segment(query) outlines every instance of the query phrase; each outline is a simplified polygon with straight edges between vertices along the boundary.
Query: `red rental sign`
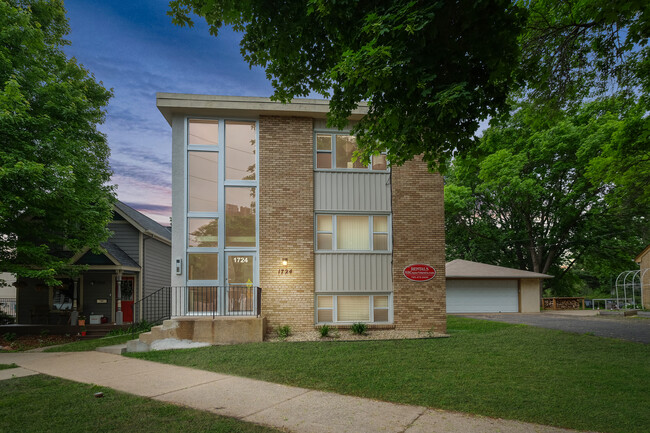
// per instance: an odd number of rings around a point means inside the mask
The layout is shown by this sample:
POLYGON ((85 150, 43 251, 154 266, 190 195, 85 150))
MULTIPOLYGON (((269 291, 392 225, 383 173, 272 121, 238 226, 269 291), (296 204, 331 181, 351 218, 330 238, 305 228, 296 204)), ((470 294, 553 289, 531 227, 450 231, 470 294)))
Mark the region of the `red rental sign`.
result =
POLYGON ((406 267, 403 272, 405 277, 410 280, 420 282, 426 281, 430 280, 434 278, 436 274, 436 270, 432 267, 428 265, 424 264, 413 264, 406 267))

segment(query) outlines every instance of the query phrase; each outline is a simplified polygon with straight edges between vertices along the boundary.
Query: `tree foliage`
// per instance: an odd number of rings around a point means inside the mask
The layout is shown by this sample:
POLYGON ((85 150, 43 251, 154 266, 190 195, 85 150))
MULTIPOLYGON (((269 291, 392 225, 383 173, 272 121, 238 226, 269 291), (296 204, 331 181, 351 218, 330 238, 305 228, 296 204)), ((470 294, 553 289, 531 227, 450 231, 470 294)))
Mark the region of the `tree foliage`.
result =
POLYGON ((111 217, 112 187, 108 185, 111 173, 108 166, 109 149, 104 136, 95 127, 105 119, 103 109, 112 95, 73 59, 67 59, 61 48, 68 42, 63 39, 69 29, 62 2, 39 0, 0 0, 0 129, 0 271, 15 273, 19 276, 44 278, 48 283, 57 284, 56 276, 71 272, 65 257, 86 247, 96 247, 108 237, 107 224, 111 217))
POLYGON ((527 96, 539 104, 551 105, 555 108, 581 103, 584 98, 626 90, 636 90, 647 77, 648 39, 650 35, 650 3, 645 0, 531 0, 525 3, 529 13, 527 23, 520 39, 522 48, 522 67, 527 83, 527 96))
POLYGON ((368 102, 368 114, 354 129, 362 151, 362 158, 366 163, 370 155, 387 149, 391 164, 400 164, 419 154, 432 166, 446 161, 456 149, 468 149, 480 121, 504 108, 519 53, 516 39, 524 19, 521 8, 504 0, 464 0, 455 2, 418 0, 342 0, 334 2, 322 0, 174 0, 170 2, 173 23, 192 26, 191 13, 204 17, 215 36, 224 24, 244 33, 240 49, 247 63, 264 67, 275 88, 274 99, 287 102, 294 96, 307 96, 312 90, 330 98, 330 125, 344 127, 350 114, 363 100, 368 102))
MULTIPOLYGON (((600 279, 634 266, 632 259, 650 239, 647 227, 650 207, 641 203, 612 200, 622 187, 620 181, 608 182, 593 174, 594 168, 600 168, 609 150, 630 139, 629 133, 632 126, 648 127, 650 122, 637 102, 621 96, 587 103, 574 112, 566 112, 542 122, 533 104, 524 104, 510 119, 494 124, 479 141, 475 155, 460 155, 454 162, 446 183, 445 194, 447 241, 447 259, 461 258, 554 274, 557 278, 552 283, 559 289, 567 282, 562 280, 572 268, 588 264, 600 279)), ((635 145, 642 146, 648 141, 638 136, 635 145)))

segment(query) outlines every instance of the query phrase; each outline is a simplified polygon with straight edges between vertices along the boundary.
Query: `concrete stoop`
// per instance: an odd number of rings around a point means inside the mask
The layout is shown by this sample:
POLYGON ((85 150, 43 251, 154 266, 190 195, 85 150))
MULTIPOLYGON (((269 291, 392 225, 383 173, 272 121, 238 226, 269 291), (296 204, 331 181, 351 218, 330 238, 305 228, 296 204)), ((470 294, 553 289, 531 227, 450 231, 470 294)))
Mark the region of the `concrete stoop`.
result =
POLYGON ((127 352, 141 352, 150 350, 152 344, 156 341, 169 339, 184 340, 215 345, 234 344, 258 342, 262 342, 266 331, 266 318, 242 316, 238 317, 181 317, 165 320, 162 325, 153 327, 150 332, 140 334, 139 339, 127 342, 127 352))

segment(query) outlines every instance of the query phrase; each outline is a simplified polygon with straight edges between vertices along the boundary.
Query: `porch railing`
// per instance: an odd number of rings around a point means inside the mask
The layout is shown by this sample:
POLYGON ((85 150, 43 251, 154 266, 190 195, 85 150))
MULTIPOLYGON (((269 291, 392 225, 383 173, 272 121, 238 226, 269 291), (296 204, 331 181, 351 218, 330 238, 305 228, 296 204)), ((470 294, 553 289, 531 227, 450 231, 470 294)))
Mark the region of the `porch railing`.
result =
POLYGON ((261 316, 261 295, 262 289, 258 287, 238 286, 231 286, 182 286, 164 287, 138 301, 134 302, 133 308, 134 312, 134 321, 138 323, 144 320, 151 323, 158 323, 170 318, 180 316, 203 316, 207 317, 228 316, 261 316))
POLYGON ((0 324, 6 324, 2 322, 12 323, 16 318, 17 313, 16 310, 16 300, 13 298, 0 298, 0 324))

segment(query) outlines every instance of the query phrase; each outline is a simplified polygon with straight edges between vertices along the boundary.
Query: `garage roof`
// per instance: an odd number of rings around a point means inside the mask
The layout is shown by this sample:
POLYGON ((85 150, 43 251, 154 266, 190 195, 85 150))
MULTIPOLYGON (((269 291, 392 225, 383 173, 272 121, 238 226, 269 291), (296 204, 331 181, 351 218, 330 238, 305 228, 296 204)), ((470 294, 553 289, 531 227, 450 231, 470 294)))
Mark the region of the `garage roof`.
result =
POLYGON ((450 262, 446 263, 446 278, 452 278, 497 279, 539 279, 554 278, 552 276, 545 274, 509 268, 464 260, 457 259, 450 262))

